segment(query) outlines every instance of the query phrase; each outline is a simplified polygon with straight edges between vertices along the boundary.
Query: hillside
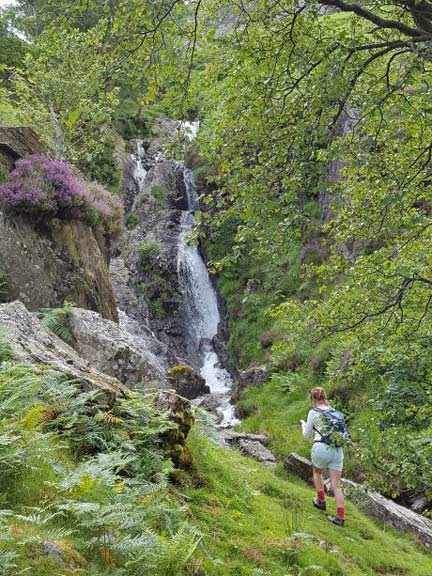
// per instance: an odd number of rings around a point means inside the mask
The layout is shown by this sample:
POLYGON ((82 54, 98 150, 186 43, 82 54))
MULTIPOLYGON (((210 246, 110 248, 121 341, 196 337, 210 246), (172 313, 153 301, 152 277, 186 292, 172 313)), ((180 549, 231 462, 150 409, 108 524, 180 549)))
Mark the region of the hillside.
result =
MULTIPOLYGON (((300 576, 386 575, 429 576, 432 572, 432 451, 431 272, 432 165, 431 98, 432 1, 244 0, 85 1, 18 0, 0 5, 0 576, 32 573, 36 576, 300 576), (287 458, 294 453, 310 459, 311 443, 304 439, 300 424, 311 408, 308 393, 323 386, 331 405, 345 415, 351 437, 343 436, 344 476, 358 484, 355 490, 346 487, 346 507, 328 496, 328 512, 336 515, 336 525, 312 504, 311 463, 295 473, 287 458), (369 497, 378 497, 383 507, 373 511, 369 497), (395 524, 393 513, 409 520, 395 524)), ((312 406, 326 406, 322 392, 312 406)))

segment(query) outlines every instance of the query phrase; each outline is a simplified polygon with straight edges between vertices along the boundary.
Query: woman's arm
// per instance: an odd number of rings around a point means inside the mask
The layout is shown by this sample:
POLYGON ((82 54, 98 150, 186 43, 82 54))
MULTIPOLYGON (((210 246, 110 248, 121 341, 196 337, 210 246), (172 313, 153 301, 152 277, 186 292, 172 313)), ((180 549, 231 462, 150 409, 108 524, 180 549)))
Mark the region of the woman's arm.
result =
POLYGON ((313 410, 309 410, 308 417, 306 422, 302 420, 301 422, 302 424, 302 429, 303 435, 305 439, 309 438, 313 433, 313 429, 315 417, 315 413, 313 410))

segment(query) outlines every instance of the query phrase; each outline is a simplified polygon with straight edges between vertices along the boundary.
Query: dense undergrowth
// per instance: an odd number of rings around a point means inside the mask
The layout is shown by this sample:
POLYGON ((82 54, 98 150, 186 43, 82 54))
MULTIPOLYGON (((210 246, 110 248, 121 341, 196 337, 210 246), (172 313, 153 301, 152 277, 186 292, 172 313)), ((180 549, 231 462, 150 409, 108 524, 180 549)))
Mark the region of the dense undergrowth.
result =
POLYGON ((7 345, 3 345, 0 373, 0 435, 1 451, 0 574, 5 575, 31 572, 37 576, 114 574, 131 575, 153 574, 163 576, 179 574, 200 540, 198 532, 187 517, 182 503, 170 495, 169 480, 172 467, 160 439, 174 426, 164 414, 153 409, 150 401, 137 392, 129 392, 126 398, 115 399, 103 392, 80 390, 79 383, 66 381, 62 375, 43 368, 35 368, 14 363, 8 352, 7 345))

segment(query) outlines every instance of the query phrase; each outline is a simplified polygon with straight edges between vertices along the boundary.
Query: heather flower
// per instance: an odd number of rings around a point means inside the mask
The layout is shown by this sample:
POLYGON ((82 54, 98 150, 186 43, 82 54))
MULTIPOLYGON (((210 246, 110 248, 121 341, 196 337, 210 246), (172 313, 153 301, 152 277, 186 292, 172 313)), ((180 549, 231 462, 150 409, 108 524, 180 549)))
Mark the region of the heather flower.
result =
POLYGON ((38 154, 16 161, 16 167, 11 173, 6 181, 0 183, 0 203, 18 212, 47 217, 55 217, 63 219, 85 219, 92 224, 102 223, 109 232, 113 232, 118 228, 122 218, 122 206, 118 198, 111 194, 102 186, 96 183, 87 183, 79 172, 67 162, 51 159, 46 156, 38 154))

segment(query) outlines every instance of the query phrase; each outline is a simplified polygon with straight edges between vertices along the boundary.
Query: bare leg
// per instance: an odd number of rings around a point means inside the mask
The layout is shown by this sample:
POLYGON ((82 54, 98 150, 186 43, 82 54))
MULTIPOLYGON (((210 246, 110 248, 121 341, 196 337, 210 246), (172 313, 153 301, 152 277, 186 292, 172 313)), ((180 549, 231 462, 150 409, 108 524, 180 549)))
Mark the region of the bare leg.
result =
POLYGON ((324 482, 322 474, 322 470, 317 468, 313 467, 313 478, 315 486, 317 493, 321 491, 324 491, 324 482))
POLYGON ((344 508, 344 496, 341 487, 341 472, 339 471, 333 470, 329 470, 332 489, 335 497, 336 503, 337 508, 344 508))

